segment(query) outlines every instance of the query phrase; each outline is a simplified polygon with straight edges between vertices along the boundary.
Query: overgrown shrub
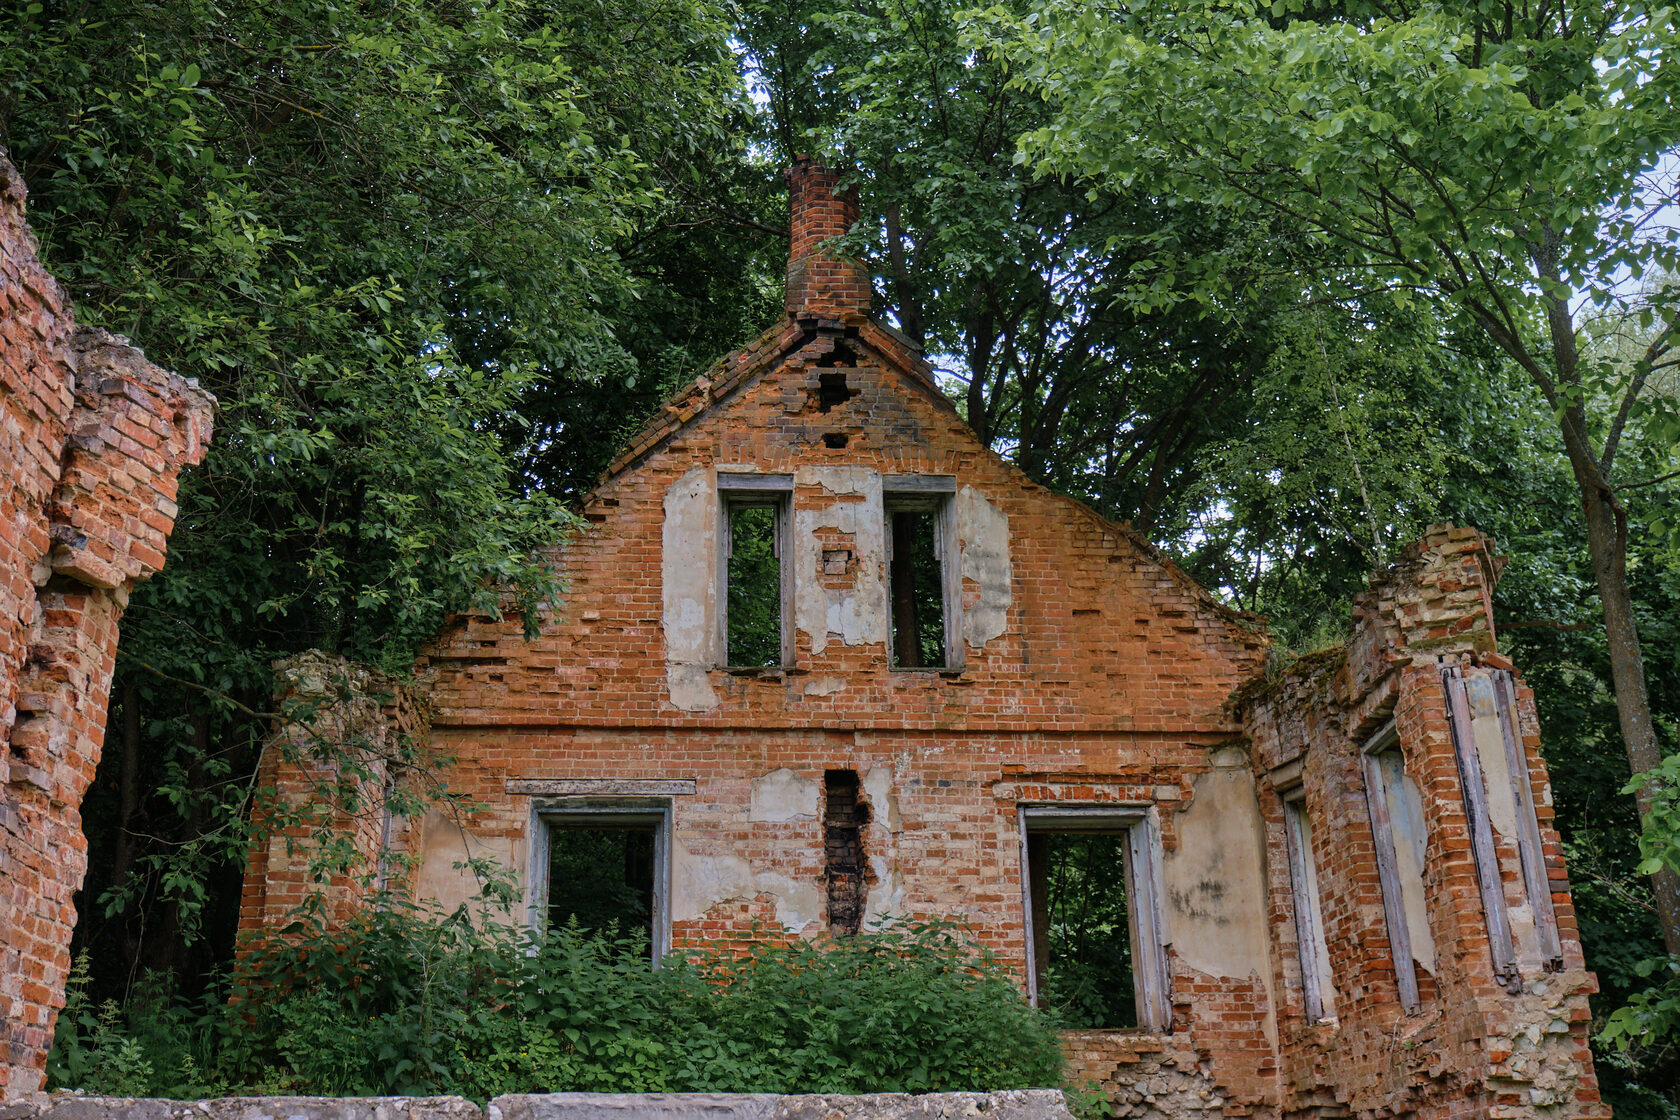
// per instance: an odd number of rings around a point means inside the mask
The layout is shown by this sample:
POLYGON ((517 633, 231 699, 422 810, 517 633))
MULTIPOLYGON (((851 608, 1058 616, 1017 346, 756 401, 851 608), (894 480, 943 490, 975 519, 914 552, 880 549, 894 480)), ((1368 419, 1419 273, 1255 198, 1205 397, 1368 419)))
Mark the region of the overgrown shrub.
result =
POLYGON ((123 1007, 90 1008, 81 978, 74 982, 48 1068, 53 1086, 132 1095, 199 1096, 217 1093, 280 1092, 338 1095, 454 1093, 482 1100, 506 1092, 601 1091, 915 1092, 1056 1085, 1063 1067, 1054 1020, 1028 1006, 1005 968, 948 923, 915 923, 837 940, 770 939, 743 955, 714 951, 669 955, 654 969, 643 938, 556 930, 544 936, 391 906, 364 912, 337 931, 303 920, 243 955, 227 985, 197 1008, 152 989, 123 1007))

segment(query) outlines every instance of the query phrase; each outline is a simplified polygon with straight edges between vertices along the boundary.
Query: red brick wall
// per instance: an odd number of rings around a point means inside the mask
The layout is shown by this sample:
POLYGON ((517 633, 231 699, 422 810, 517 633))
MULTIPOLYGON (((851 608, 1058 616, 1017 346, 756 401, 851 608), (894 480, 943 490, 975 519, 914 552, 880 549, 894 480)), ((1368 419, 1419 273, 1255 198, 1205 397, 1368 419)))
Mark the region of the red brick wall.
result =
POLYGON ((100 330, 74 327, 67 298, 38 262, 36 242, 24 219, 25 186, 0 152, 0 478, 0 803, 0 1100, 37 1090, 69 964, 68 944, 75 917, 72 899, 85 871, 85 847, 78 810, 101 750, 120 617, 134 582, 157 572, 174 522, 177 471, 201 458, 210 429, 213 400, 193 383, 155 367, 125 341, 100 330))
MULTIPOLYGON (((1518 682, 1518 718, 1563 948, 1562 969, 1548 969, 1533 945, 1518 945, 1521 982, 1513 993, 1495 979, 1440 667, 1510 669, 1495 650, 1487 602, 1497 570, 1490 543, 1475 531, 1438 526, 1362 597, 1355 607, 1356 634, 1348 650, 1306 659, 1273 684, 1246 697, 1246 727, 1262 782, 1261 803, 1274 821, 1269 862, 1284 1074, 1282 1108, 1293 1113, 1333 1107, 1361 1116, 1604 1116, 1586 1040, 1594 977, 1585 971, 1552 813, 1531 691, 1518 682), (1399 1000, 1360 761, 1363 744, 1393 717, 1408 776, 1421 790, 1427 838, 1423 888, 1437 966, 1419 971, 1420 1009, 1408 1015, 1399 1000), (1334 988, 1335 1019, 1313 1024, 1305 1020, 1290 882, 1274 776, 1299 773, 1310 818, 1334 988)), ((1508 903, 1521 904, 1523 891, 1514 848, 1505 844, 1500 859, 1508 903)))

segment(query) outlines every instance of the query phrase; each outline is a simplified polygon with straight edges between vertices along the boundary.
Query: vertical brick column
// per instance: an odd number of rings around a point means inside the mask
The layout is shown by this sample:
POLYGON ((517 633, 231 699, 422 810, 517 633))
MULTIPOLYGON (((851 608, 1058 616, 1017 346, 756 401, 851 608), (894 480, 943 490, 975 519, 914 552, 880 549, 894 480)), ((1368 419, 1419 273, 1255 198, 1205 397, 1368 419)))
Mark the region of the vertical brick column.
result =
POLYGON ((67 298, 41 265, 24 213, 25 189, 14 168, 0 152, 0 1101, 39 1090, 57 1011, 62 1006, 75 913, 72 900, 87 867, 79 809, 101 753, 120 619, 133 585, 158 571, 175 517, 178 472, 203 457, 215 401, 193 382, 158 368, 118 335, 75 326, 67 298))

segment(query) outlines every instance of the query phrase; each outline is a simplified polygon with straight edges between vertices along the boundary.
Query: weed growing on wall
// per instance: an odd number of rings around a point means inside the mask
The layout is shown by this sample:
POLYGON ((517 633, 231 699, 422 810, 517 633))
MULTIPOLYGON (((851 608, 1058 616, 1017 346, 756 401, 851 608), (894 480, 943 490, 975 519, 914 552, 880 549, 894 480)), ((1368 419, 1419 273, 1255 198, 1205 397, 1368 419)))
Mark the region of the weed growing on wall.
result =
POLYGON ((255 1092, 350 1095, 450 1093, 482 1100, 507 1092, 599 1091, 910 1092, 1005 1089, 1059 1084, 1062 1066, 1055 1021, 1028 1006, 1007 970, 947 923, 915 923, 842 939, 761 944, 742 954, 703 950, 650 965, 641 936, 591 935, 566 927, 542 936, 393 905, 367 910, 334 931, 307 916, 264 943, 250 945, 224 987, 195 1007, 150 989, 124 1007, 89 1005, 84 972, 75 977, 48 1069, 53 1086, 102 1093, 188 1097, 255 1092))

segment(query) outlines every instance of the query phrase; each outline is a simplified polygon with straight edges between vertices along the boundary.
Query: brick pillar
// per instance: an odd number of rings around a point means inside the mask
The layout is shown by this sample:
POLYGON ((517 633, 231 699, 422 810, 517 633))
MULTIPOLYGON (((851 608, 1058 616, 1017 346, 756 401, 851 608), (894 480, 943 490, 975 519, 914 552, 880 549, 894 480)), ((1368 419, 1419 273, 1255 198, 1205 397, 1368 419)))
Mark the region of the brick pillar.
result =
POLYGON ((0 151, 0 1100, 18 1099, 39 1089, 68 971, 74 893, 81 885, 87 861, 79 809, 101 753, 120 619, 134 584, 158 571, 174 521, 179 470, 203 458, 215 400, 193 382, 158 368, 118 335, 74 325, 68 300, 37 259, 37 244, 24 219, 25 190, 15 170, 0 151))
POLYGON ((404 735, 424 735, 403 685, 340 657, 312 650, 276 661, 277 709, 283 714, 264 750, 258 773, 258 788, 275 799, 255 810, 261 834, 250 855, 242 893, 239 928, 240 938, 254 938, 289 924, 305 903, 320 903, 323 918, 333 927, 346 922, 372 891, 402 884, 385 882, 388 874, 400 881, 402 869, 388 867, 387 859, 399 859, 401 821, 391 818, 390 785, 403 769, 390 763, 402 752, 404 735))
POLYGON ((867 316, 872 306, 873 289, 869 272, 857 259, 838 256, 821 248, 823 241, 847 232, 859 217, 856 191, 835 192, 840 173, 807 156, 800 156, 785 173, 790 189, 790 251, 786 277, 786 309, 790 318, 813 316, 842 319, 852 316, 867 316))

